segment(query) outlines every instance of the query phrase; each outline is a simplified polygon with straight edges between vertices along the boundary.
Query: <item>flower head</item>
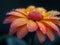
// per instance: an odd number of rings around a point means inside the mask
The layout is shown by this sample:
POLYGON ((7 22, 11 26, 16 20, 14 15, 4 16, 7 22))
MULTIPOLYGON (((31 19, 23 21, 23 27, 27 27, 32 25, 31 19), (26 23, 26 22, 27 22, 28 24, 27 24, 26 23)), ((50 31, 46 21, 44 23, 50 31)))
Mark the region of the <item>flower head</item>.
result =
POLYGON ((13 11, 7 13, 7 15, 9 15, 9 17, 7 17, 4 21, 5 25, 7 23, 11 23, 10 29, 9 32, 10 36, 11 35, 15 33, 17 34, 17 37, 21 39, 22 38, 28 34, 28 32, 35 32, 36 31, 37 36, 39 40, 41 43, 45 41, 47 35, 48 37, 51 41, 54 41, 55 39, 54 33, 55 31, 58 35, 59 36, 60 36, 60 32, 58 27, 56 26, 60 26, 60 20, 59 22, 60 18, 56 16, 60 14, 60 12, 51 10, 52 11, 47 11, 47 10, 41 7, 30 6, 26 8, 22 8, 16 9, 13 11))

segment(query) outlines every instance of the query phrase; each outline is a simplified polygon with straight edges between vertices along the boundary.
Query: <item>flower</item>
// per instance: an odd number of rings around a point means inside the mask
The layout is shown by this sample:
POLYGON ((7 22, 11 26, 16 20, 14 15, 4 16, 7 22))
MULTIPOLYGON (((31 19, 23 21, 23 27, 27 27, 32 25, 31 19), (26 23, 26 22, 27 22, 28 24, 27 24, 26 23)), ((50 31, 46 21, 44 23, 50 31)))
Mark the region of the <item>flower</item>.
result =
POLYGON ((18 38, 20 38, 20 39, 24 37, 30 32, 36 32, 36 34, 40 43, 42 43, 46 40, 46 36, 48 36, 48 38, 52 41, 56 40, 55 39, 54 33, 56 32, 58 35, 59 36, 60 36, 60 32, 58 27, 56 26, 60 26, 60 20, 59 22, 60 18, 56 15, 59 15, 60 13, 60 12, 52 10, 50 11, 48 11, 42 7, 29 6, 26 8, 19 8, 14 10, 7 13, 7 15, 9 15, 9 17, 8 17, 4 20, 4 24, 8 23, 12 23, 11 24, 9 32, 10 36, 11 35, 15 33, 16 33, 18 38))

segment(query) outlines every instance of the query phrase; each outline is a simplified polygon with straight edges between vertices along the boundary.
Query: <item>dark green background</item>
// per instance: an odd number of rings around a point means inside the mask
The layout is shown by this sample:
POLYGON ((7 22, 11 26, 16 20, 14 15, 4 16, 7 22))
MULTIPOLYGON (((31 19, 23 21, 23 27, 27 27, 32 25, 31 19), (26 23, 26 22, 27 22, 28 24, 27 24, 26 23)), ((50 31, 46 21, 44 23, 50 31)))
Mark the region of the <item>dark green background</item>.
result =
MULTIPOLYGON (((29 35, 26 36, 25 38, 23 39, 23 41, 22 40, 20 40, 13 36, 12 37, 9 36, 6 38, 6 36, 3 35, 7 35, 9 30, 10 24, 3 24, 3 21, 7 16, 6 16, 6 12, 7 12, 13 9, 15 9, 15 8, 19 8, 19 7, 26 7, 30 5, 34 5, 38 7, 43 7, 46 8, 47 10, 52 10, 53 9, 53 10, 57 10, 60 11, 60 0, 0 0, 0 45, 25 45, 25 44, 30 45, 30 44, 28 44, 28 41, 30 41, 31 44, 31 39, 29 38, 29 35), (25 41, 25 42, 24 42, 25 41), (26 42, 26 43, 25 42, 26 42)), ((35 42, 34 43, 35 45, 60 45, 60 38, 56 35, 56 40, 54 42, 52 42, 47 38, 46 41, 43 44, 40 44, 36 36, 35 36, 35 38, 34 38, 35 42)))

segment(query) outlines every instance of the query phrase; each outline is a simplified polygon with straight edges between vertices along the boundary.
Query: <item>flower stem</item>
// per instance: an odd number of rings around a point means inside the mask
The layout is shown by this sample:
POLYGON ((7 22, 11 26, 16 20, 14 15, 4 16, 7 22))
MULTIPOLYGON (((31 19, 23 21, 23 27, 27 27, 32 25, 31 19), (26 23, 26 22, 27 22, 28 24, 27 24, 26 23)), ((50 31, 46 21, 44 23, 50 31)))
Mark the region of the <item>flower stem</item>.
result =
POLYGON ((32 41, 31 39, 31 45, 34 45, 34 37, 35 33, 32 33, 31 37, 32 41))

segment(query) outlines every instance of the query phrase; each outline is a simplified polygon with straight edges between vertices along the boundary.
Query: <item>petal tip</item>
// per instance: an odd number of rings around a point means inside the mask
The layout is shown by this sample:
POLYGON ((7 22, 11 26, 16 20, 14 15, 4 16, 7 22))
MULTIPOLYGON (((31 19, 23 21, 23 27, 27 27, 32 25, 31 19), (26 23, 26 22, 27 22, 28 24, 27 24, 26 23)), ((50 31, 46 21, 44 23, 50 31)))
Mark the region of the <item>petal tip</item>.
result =
POLYGON ((60 38, 60 32, 59 30, 58 35, 60 38))
POLYGON ((9 19, 5 19, 3 22, 3 24, 7 24, 8 20, 9 19))

